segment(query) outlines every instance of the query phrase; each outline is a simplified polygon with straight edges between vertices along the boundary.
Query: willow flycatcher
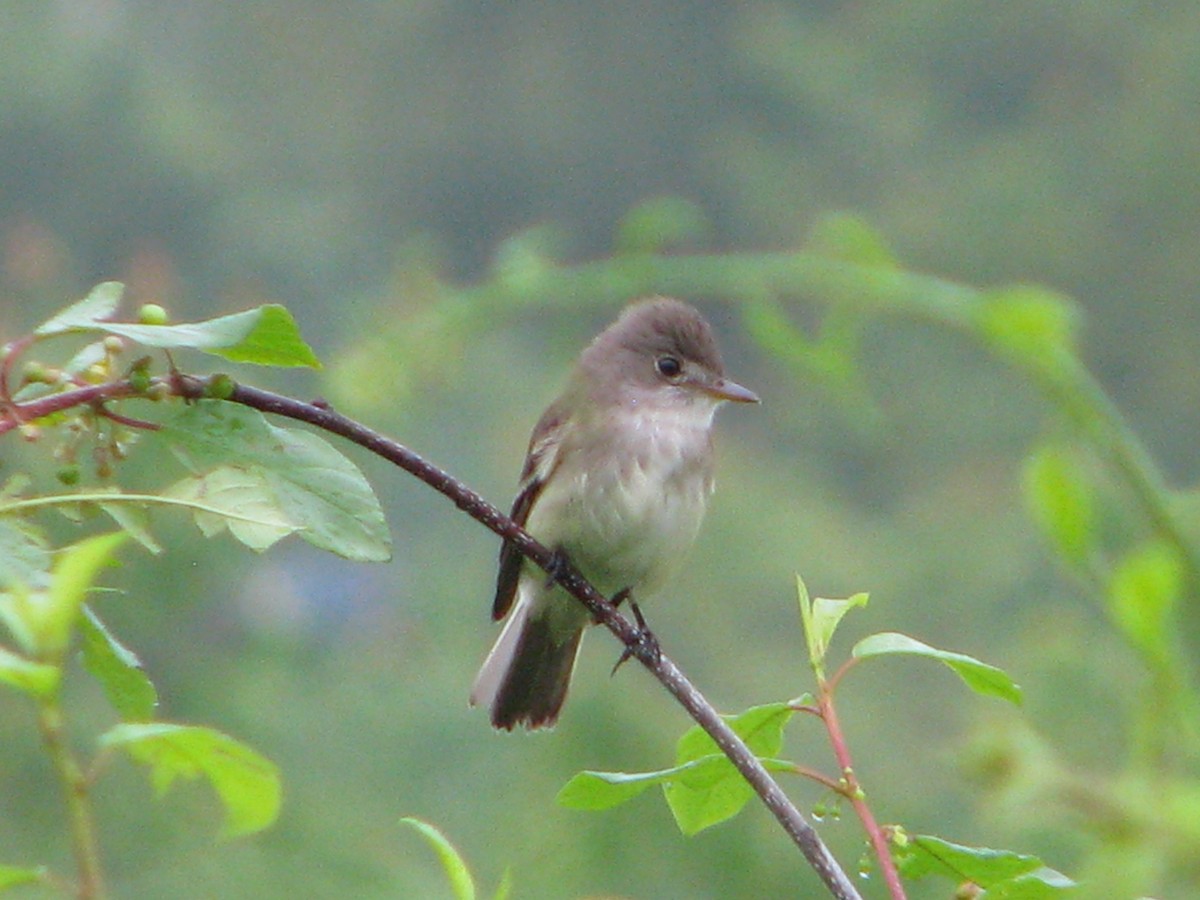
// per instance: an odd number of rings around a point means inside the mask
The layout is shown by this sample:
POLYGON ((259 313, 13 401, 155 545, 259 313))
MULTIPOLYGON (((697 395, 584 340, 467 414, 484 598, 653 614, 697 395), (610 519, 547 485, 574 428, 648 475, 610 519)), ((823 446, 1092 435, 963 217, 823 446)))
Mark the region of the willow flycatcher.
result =
MULTIPOLYGON (((602 594, 641 597, 658 590, 696 537, 713 484, 712 422, 721 402, 758 403, 756 394, 727 378, 710 326, 694 308, 675 299, 655 298, 632 304, 583 351, 563 393, 547 409, 533 431, 511 516, 542 544, 564 555, 602 594)), ((520 724, 532 729, 553 725, 563 705, 589 612, 506 542, 501 548, 493 619, 509 618, 477 675, 470 697, 471 704, 488 704, 493 726, 510 730, 520 724)))

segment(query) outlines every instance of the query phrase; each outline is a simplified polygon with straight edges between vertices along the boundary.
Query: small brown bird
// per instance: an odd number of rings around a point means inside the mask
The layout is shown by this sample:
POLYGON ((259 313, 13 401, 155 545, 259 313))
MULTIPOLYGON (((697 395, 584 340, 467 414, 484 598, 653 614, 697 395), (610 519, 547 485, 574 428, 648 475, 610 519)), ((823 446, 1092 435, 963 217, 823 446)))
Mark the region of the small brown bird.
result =
MULTIPOLYGON (((533 431, 511 516, 543 544, 563 554, 606 596, 626 590, 636 598, 655 592, 680 561, 696 536, 713 483, 712 422, 717 407, 724 401, 758 403, 756 394, 727 378, 710 326, 695 309, 679 300, 655 298, 632 304, 584 350, 562 394, 547 409, 533 431)), ((520 724, 532 729, 553 725, 564 703, 583 632, 590 619, 588 611, 507 543, 501 548, 493 619, 509 618, 475 679, 470 704, 488 704, 494 727, 510 730, 520 724)))

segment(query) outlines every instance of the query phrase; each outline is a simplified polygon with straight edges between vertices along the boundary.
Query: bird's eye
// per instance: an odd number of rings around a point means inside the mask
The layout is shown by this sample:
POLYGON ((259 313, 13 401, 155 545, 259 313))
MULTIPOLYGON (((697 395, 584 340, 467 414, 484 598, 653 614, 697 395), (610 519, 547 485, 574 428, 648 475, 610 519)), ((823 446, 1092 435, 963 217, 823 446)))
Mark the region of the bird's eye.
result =
POLYGON ((656 361, 656 367, 658 372, 667 379, 674 379, 679 377, 682 373, 682 363, 675 357, 667 355, 659 357, 656 361))

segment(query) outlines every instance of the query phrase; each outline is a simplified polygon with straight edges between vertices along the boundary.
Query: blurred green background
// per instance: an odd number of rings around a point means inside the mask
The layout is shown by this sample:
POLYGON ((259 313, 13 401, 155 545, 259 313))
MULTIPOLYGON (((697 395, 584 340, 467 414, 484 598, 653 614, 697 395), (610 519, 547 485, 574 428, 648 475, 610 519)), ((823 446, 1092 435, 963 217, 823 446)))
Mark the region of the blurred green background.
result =
MULTIPOLYGON (((371 340, 439 302, 424 272, 467 284, 487 277, 503 242, 532 227, 566 259, 605 257, 629 208, 652 197, 686 197, 705 220, 680 250, 792 250, 824 212, 850 208, 881 229, 907 265, 980 285, 1036 281, 1076 296, 1085 312, 1085 357, 1176 484, 1195 482, 1200 421, 1200 7, 1190 2, 744 2, 724 4, 555 2, 163 3, 63 0, 0 8, 0 336, 17 336, 102 279, 127 281, 131 302, 160 301, 180 320, 282 301, 328 365, 322 374, 239 371, 239 378, 332 402, 429 456, 504 506, 511 496, 528 432, 579 349, 617 310, 586 295, 501 315, 468 336, 439 332, 414 370, 371 340)), ((762 809, 685 840, 656 795, 600 815, 557 808, 554 792, 576 770, 661 768, 688 722, 636 665, 607 677, 618 648, 602 633, 589 638, 566 714, 550 735, 495 735, 465 695, 495 632, 488 618, 496 541, 414 480, 352 452, 382 495, 397 544, 393 563, 353 566, 291 541, 258 559, 226 538, 206 542, 183 520, 158 515, 163 558, 130 547, 99 612, 144 659, 163 696, 163 718, 213 726, 238 736, 280 764, 287 792, 280 823, 261 838, 214 845, 218 811, 201 788, 185 788, 157 805, 141 772, 118 763, 98 788, 108 874, 116 897, 440 897, 449 895, 429 850, 396 820, 414 814, 440 826, 490 887, 511 867, 517 897, 698 898, 820 896, 819 884, 762 809)), ((898 630, 1006 667, 1028 691, 1021 711, 970 695, 941 667, 901 661, 860 668, 841 688, 842 718, 878 817, 920 831, 1038 854, 1057 869, 1107 882, 1095 849, 1111 838, 1079 807, 1039 791, 986 792, 977 779, 979 744, 1004 738, 1100 783, 1117 777, 1130 751, 1124 729, 1145 684, 1136 656, 1109 629, 1102 607, 1061 573, 1021 505, 1021 461, 1049 421, 1042 399, 1020 378, 950 334, 893 318, 869 327, 860 363, 877 415, 774 362, 742 329, 736 305, 696 296, 720 332, 730 371, 766 402, 720 415, 720 486, 690 567, 647 612, 666 649, 723 710, 792 697, 810 687, 794 600, 794 571, 820 596, 870 590, 873 603, 846 622, 838 651, 872 630, 898 630)), ((0 694, 0 862, 69 864, 57 797, 25 703, 0 694)), ((1200 890, 1195 867, 1137 845, 1112 896, 1186 896, 1200 890)), ((828 768, 831 756, 813 722, 793 724, 787 756, 828 768)), ((863 842, 848 813, 821 830, 851 870, 863 842)), ((75 698, 81 743, 109 718, 85 685, 75 698)), ((8 440, 0 476, 38 456, 8 440)), ((129 465, 153 483, 165 466, 147 452, 129 465)), ((805 807, 823 798, 813 785, 789 785, 805 807)), ((914 888, 913 897, 948 895, 943 886, 914 888)))

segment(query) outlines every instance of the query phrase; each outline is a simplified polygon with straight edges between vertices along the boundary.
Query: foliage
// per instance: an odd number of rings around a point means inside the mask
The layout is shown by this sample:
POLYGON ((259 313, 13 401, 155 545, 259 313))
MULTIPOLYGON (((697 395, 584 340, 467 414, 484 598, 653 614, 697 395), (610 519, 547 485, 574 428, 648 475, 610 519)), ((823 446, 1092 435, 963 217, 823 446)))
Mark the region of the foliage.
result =
MULTIPOLYGON (((858 811, 879 855, 893 896, 903 896, 895 870, 914 880, 934 873, 953 880, 961 890, 977 888, 994 897, 1056 897, 1070 890, 1076 883, 1059 873, 1031 874, 1044 868, 1037 858, 951 844, 929 835, 909 835, 896 825, 881 830, 866 806, 866 794, 850 761, 847 742, 834 710, 834 690, 851 667, 860 660, 895 655, 914 655, 940 661, 954 670, 973 691, 1019 703, 1020 691, 1004 672, 966 655, 939 650, 900 633, 880 633, 863 638, 854 646, 850 658, 831 679, 825 676, 827 652, 838 625, 848 612, 867 603, 867 594, 857 594, 847 599, 811 598, 803 581, 797 578, 799 605, 810 663, 817 678, 817 700, 807 694, 796 700, 755 707, 729 719, 732 726, 770 770, 803 775, 828 788, 837 798, 848 800, 858 811), (823 722, 842 768, 838 777, 822 774, 807 766, 776 758, 782 748, 785 727, 796 711, 811 713, 823 722), (1018 864, 1004 867, 997 863, 998 857, 1018 864), (1031 893, 1034 882, 1041 893, 1031 893)), ((649 786, 658 783, 682 833, 691 835, 735 816, 752 796, 750 789, 707 734, 695 726, 678 741, 674 767, 646 773, 583 772, 573 778, 558 795, 559 803, 578 809, 606 809, 634 798, 649 786)))
MULTIPOLYGON (((1076 299, 1064 321, 1096 384, 1147 446, 1175 514, 1196 541, 1200 395, 1196 233, 1200 22, 1194 2, 1050 4, 836 2, 659 5, 394 3, 296 7, 269 1, 252 7, 197 3, 181 18, 158 4, 10 4, 0 36, 5 191, 0 199, 0 332, 20 334, 96 279, 122 277, 135 308, 147 300, 189 320, 286 302, 331 368, 328 378, 255 372, 404 436, 499 499, 507 496, 529 428, 571 353, 640 280, 631 252, 798 247, 866 264, 816 220, 821 210, 854 209, 888 235, 883 260, 977 286, 1038 282, 1076 299), (534 222, 511 246, 514 275, 622 249, 624 263, 533 302, 439 315, 448 275, 478 285, 505 235, 534 222)), ((917 710, 894 698, 900 684, 868 670, 843 695, 875 801, 893 817, 1032 851, 1120 896, 1197 894, 1195 768, 1184 732, 1196 718, 1173 681, 1194 679, 1200 624, 1192 583, 1170 602, 1171 562, 1156 577, 1160 599, 1143 634, 1110 587, 1110 567, 1161 535, 1124 477, 1056 400, 1039 399, 1018 363, 1001 365, 974 334, 900 303, 887 320, 815 291, 771 292, 750 267, 732 295, 704 292, 732 369, 765 397, 755 416, 721 423, 719 491, 696 552, 650 615, 656 631, 732 711, 798 690, 785 594, 792 569, 829 596, 868 584, 879 602, 845 628, 894 629, 1003 664, 1026 688, 1023 708, 974 701, 936 666, 884 666, 934 696, 917 710), (1040 502, 1021 503, 1022 459, 1052 450, 1085 498, 1061 535, 1041 534, 1040 502)), ((196 536, 184 506, 92 502, 28 508, 50 541, 16 544, 36 557, 117 516, 165 551, 152 557, 128 543, 122 570, 103 576, 133 598, 95 603, 105 622, 145 657, 171 710, 243 735, 288 771, 286 839, 221 847, 220 875, 182 829, 153 829, 110 813, 106 838, 114 858, 129 861, 121 896, 250 895, 392 896, 395 848, 378 839, 403 807, 459 837, 483 872, 514 863, 534 896, 592 893, 672 896, 686 867, 691 897, 806 893, 787 848, 761 841, 754 815, 719 830, 720 852, 697 854, 648 803, 589 818, 513 801, 503 784, 520 772, 522 797, 546 796, 580 767, 639 769, 670 756, 671 739, 643 727, 661 714, 658 695, 599 677, 578 684, 571 716, 550 741, 506 742, 478 735, 461 699, 484 639, 491 545, 399 479, 375 479, 397 539, 394 565, 345 566, 292 539, 260 558, 196 536), (468 799, 438 770, 480 775, 468 799)), ((53 496, 123 448, 122 489, 157 491, 175 459, 82 434, 69 461, 10 434, 0 446, 0 479, 45 465, 19 496, 53 496)), ((42 858, 59 822, 24 748, 24 697, 4 689, 1 843, 11 857, 42 858)), ((75 695, 81 721, 104 721, 103 699, 75 695)), ((582 662, 612 665, 605 640, 589 640, 582 662)), ((117 776, 102 785, 136 796, 117 776)))
MULTIPOLYGON (((122 722, 99 736, 93 769, 117 749, 148 768, 159 795, 180 779, 205 777, 226 807, 226 836, 258 832, 276 817, 281 795, 275 764, 217 730, 154 720, 157 693, 133 655, 83 601, 103 566, 128 535, 152 553, 161 549, 143 514, 154 508, 184 508, 207 537, 226 532, 259 552, 291 534, 351 559, 378 560, 390 553, 381 510, 357 467, 321 439, 269 423, 260 413, 228 402, 239 388, 223 374, 190 382, 173 367, 154 375, 147 357, 121 367, 128 342, 197 350, 262 364, 311 365, 316 361, 285 315, 268 309, 180 327, 167 324, 158 310, 142 311, 138 325, 111 321, 121 292, 109 283, 23 338, 9 343, 0 372, 10 414, 0 428, 38 441, 60 436, 64 492, 35 494, 20 480, 11 481, 0 509, 7 547, 0 615, 16 644, 0 653, 0 680, 36 703, 45 741, 65 791, 82 897, 102 891, 96 831, 86 802, 90 775, 63 741, 61 689, 69 647, 80 640, 87 670, 98 680, 122 722), (127 492, 109 485, 135 438, 169 447, 189 473, 156 491, 127 492), (86 538, 54 553, 32 514, 53 508, 77 519, 87 509, 108 516, 122 531, 86 538), (17 361, 49 341, 78 335, 99 336, 59 367, 39 360, 24 364, 20 385, 11 384, 17 361), (89 482, 72 457, 83 433, 100 448, 89 482), (113 406, 159 402, 158 421, 135 420, 113 406), (161 403, 179 396, 191 398, 181 410, 161 403)), ((1052 439, 1030 455, 1025 482, 1030 511, 1075 577, 1102 598, 1118 634, 1142 657, 1158 703, 1133 722, 1141 751, 1128 777, 1147 765, 1189 790, 1185 770, 1163 771, 1196 754, 1195 701, 1174 619, 1183 597, 1198 581, 1196 549, 1152 462, 1080 361, 1065 299, 1033 288, 983 292, 905 271, 880 251, 678 257, 637 250, 631 256, 570 268, 543 257, 521 263, 511 257, 494 279, 472 288, 439 287, 444 300, 425 312, 427 327, 446 316, 456 329, 482 328, 490 312, 572 291, 738 292, 743 283, 756 283, 751 311, 800 291, 826 296, 841 320, 814 342, 792 345, 793 364, 836 344, 846 363, 856 363, 856 336, 869 315, 900 314, 947 326, 1017 368, 1063 413, 1052 439), (1095 510, 1113 505, 1097 484, 1102 476, 1140 515, 1141 529, 1103 533, 1095 510), (1095 459, 1095 472, 1073 463, 1084 451, 1095 459)), ((811 599, 800 582, 800 609, 816 695, 752 708, 727 720, 772 771, 802 773, 854 806, 893 896, 904 895, 898 877, 947 876, 992 896, 1051 897, 1075 884, 1034 857, 952 844, 875 820, 834 706, 834 692, 850 669, 867 660, 899 655, 923 657, 947 665, 973 690, 1019 703, 1023 693, 1006 673, 965 654, 943 651, 899 632, 882 632, 862 638, 833 674, 826 673, 830 643, 847 612, 866 603, 864 593, 843 600, 811 599), (839 766, 835 777, 780 758, 785 726, 797 710, 817 716, 825 726, 839 766)), ((673 766, 643 773, 584 772, 563 787, 559 800, 573 808, 610 809, 658 783, 682 832, 691 835, 735 816, 752 794, 709 736, 695 728, 679 740, 673 766)), ((1009 783, 1035 783, 1042 794, 1066 790, 1055 757, 1015 756, 1001 744, 989 750, 993 760, 1006 753, 1009 783)), ((1089 786, 1089 802, 1137 816, 1136 800, 1100 781, 1089 786)), ((438 842, 438 852, 459 892, 470 882, 464 867, 438 842)), ((879 247, 866 230, 843 219, 830 233, 850 234, 858 247, 879 247)), ((9 868, 12 881, 49 878, 46 868, 9 868)), ((1190 833, 1191 817, 1181 806, 1167 825, 1190 833)))
MULTIPOLYGON (((296 530, 319 546, 362 560, 387 555, 387 540, 379 507, 358 470, 322 440, 269 425, 262 418, 202 401, 181 410, 166 427, 121 416, 105 408, 104 388, 123 396, 162 400, 167 382, 148 377, 146 360, 137 360, 122 379, 117 362, 129 340, 151 347, 192 348, 249 363, 310 366, 316 362, 285 310, 266 308, 193 325, 126 324, 112 320, 118 309, 122 286, 107 282, 21 339, 7 345, 0 369, 0 389, 9 412, 0 429, 51 427, 68 435, 113 422, 148 433, 186 457, 193 474, 153 495, 83 487, 65 493, 26 497, 19 482, 11 480, 1 506, 4 568, 0 575, 0 617, 17 647, 0 647, 0 681, 28 697, 37 708, 45 747, 58 774, 69 814, 80 897, 100 897, 103 887, 97 832, 89 802, 92 783, 116 750, 148 768, 156 794, 162 795, 179 779, 205 778, 225 807, 225 837, 259 833, 277 819, 282 797, 279 773, 273 763, 230 736, 214 729, 157 720, 158 694, 136 655, 124 646, 86 603, 103 569, 113 564, 117 550, 132 535, 153 553, 161 551, 139 514, 159 504, 191 509, 205 535, 220 533, 222 524, 253 549, 261 550, 296 530), (63 686, 75 642, 81 645, 85 669, 99 684, 121 722, 97 736, 93 761, 81 762, 67 741, 63 686), (74 511, 90 507, 105 512, 123 530, 89 537, 52 552, 29 514, 46 509, 74 511), (10 380, 17 358, 50 339, 79 334, 102 336, 58 369, 38 363, 25 366, 22 386, 10 393, 10 380), (82 411, 60 401, 81 393, 89 398, 82 411), (218 473, 240 472, 242 482, 234 487, 218 473)), ((49 868, 6 867, 0 877, 3 886, 50 879, 49 868)), ((108 473, 124 455, 123 439, 108 433, 103 468, 108 473)), ((161 320, 160 311, 141 311, 142 320, 161 320)))

